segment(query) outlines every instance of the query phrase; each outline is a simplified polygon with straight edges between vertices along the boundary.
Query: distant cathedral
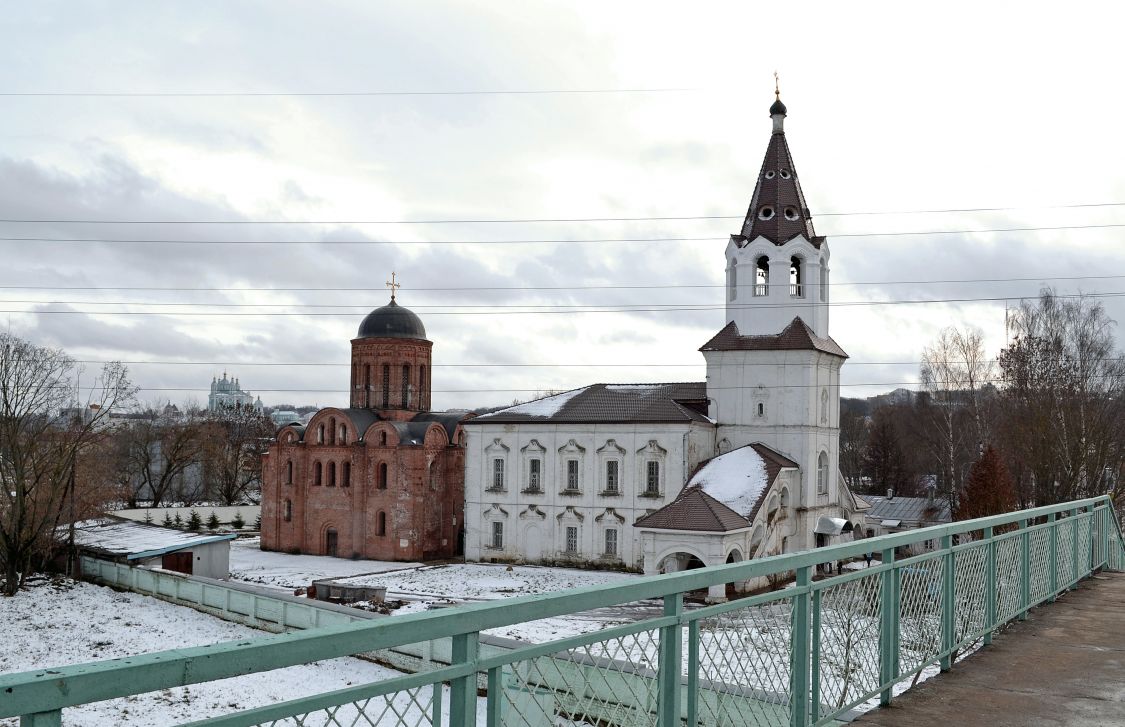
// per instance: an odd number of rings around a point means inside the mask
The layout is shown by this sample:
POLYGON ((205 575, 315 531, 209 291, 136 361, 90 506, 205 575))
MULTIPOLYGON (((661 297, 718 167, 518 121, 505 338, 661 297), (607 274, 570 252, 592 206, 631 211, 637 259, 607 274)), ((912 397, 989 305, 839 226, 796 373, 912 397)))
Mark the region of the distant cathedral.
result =
POLYGON ((252 393, 242 390, 238 378, 228 378, 225 371, 221 380, 214 376, 211 383, 207 409, 210 413, 224 409, 239 409, 248 408, 258 412, 263 411, 263 405, 259 396, 256 400, 252 393))
POLYGON ((304 425, 296 423, 281 427, 263 462, 261 549, 386 560, 413 561, 454 556, 461 552, 464 500, 464 435, 460 426, 464 413, 431 413, 431 344, 419 316, 396 303, 392 276, 390 302, 364 318, 351 345, 350 408, 322 408, 304 425))

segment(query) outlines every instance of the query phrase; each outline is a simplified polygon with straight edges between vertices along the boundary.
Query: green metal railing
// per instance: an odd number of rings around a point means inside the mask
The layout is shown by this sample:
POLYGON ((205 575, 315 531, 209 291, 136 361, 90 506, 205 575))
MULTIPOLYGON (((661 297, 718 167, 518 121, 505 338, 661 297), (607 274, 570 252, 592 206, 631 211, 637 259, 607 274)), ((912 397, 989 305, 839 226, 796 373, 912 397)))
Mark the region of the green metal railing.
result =
POLYGON ((65 708, 440 638, 452 638, 452 664, 437 669, 229 714, 194 723, 232 727, 256 725, 341 725, 487 727, 551 727, 563 723, 674 727, 705 725, 826 725, 864 703, 888 703, 926 670, 947 670, 1008 621, 1026 618, 1030 608, 1057 597, 1097 569, 1125 570, 1125 542, 1107 496, 907 532, 809 551, 571 591, 513 599, 102 662, 0 676, 0 717, 20 716, 22 726, 62 725, 65 708), (624 625, 500 653, 481 653, 479 635, 484 630, 649 599, 663 599, 663 614, 624 625), (786 589, 699 608, 685 608, 685 596, 717 584, 757 579, 778 574, 794 574, 793 584, 786 589), (858 558, 873 549, 882 555, 881 564, 836 577, 814 580, 818 564, 858 558))

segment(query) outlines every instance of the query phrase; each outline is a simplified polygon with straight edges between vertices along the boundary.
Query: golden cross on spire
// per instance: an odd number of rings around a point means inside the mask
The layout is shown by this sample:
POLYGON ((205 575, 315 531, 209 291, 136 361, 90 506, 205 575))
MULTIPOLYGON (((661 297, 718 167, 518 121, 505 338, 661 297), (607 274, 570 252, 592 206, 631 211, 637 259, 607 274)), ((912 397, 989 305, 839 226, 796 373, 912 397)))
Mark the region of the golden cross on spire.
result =
POLYGON ((775 79, 775 97, 778 101, 780 97, 779 86, 779 73, 775 70, 773 74, 775 79))
POLYGON ((391 289, 391 300, 394 301, 396 296, 396 289, 402 286, 396 282, 396 273, 392 270, 391 280, 385 283, 387 287, 391 289))

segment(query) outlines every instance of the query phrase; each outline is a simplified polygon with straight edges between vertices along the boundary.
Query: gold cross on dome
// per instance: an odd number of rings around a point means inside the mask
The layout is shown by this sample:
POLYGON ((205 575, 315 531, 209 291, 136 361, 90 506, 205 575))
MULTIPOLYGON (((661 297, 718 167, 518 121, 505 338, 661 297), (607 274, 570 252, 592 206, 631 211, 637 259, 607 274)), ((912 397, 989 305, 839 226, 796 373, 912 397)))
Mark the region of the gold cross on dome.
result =
POLYGON ((401 284, 396 282, 396 273, 392 271, 391 280, 385 283, 387 287, 391 289, 391 300, 394 301, 396 296, 396 289, 401 287, 401 284))
POLYGON ((780 92, 779 91, 779 75, 776 70, 773 74, 775 79, 775 98, 779 99, 780 92))

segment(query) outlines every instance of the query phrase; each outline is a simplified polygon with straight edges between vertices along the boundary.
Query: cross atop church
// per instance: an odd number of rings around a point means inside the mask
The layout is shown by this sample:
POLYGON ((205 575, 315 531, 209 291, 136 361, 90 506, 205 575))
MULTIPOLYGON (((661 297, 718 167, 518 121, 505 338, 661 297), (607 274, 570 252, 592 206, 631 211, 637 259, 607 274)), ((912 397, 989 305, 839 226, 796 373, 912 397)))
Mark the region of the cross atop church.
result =
POLYGON ((395 301, 396 293, 396 289, 402 286, 396 282, 396 273, 392 270, 391 280, 385 283, 387 287, 391 290, 391 298, 392 302, 395 301))
POLYGON ((773 74, 775 81, 775 98, 779 100, 780 99, 779 82, 779 73, 775 70, 773 74))

